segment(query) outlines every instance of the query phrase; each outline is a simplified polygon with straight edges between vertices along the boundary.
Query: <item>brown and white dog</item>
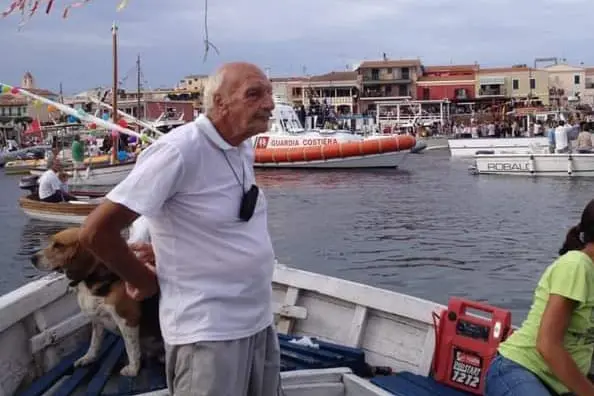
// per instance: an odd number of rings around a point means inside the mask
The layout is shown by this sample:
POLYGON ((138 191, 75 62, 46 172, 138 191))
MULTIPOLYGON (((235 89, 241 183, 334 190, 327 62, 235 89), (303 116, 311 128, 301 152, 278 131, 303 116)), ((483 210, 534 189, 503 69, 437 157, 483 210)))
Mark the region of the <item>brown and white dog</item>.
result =
POLYGON ((79 245, 79 228, 68 228, 50 237, 49 245, 33 255, 31 261, 36 268, 45 271, 49 270, 63 273, 70 281, 70 287, 76 287, 78 303, 82 312, 89 316, 92 327, 92 334, 89 348, 85 355, 75 362, 76 367, 83 366, 91 363, 97 359, 105 329, 122 335, 129 363, 119 373, 125 376, 136 376, 140 369, 142 352, 148 356, 158 353, 162 353, 163 343, 158 320, 158 295, 138 303, 127 295, 124 282, 104 265, 89 251, 79 245))

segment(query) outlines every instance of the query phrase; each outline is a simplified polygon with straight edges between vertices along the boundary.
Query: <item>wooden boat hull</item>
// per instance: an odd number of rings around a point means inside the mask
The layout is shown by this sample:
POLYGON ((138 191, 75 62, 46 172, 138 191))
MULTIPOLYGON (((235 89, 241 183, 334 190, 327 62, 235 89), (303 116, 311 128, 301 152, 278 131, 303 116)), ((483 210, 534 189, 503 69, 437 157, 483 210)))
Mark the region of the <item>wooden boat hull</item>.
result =
POLYGON ((51 222, 67 223, 72 224, 82 224, 90 212, 96 208, 99 204, 95 203, 48 203, 22 196, 19 200, 19 205, 25 214, 29 217, 33 219, 51 222))
MULTIPOLYGON (((107 155, 100 155, 102 156, 89 157, 84 160, 84 164, 99 168, 106 166, 110 166, 110 162, 111 156, 107 155)), ((30 167, 29 172, 32 175, 41 176, 47 169, 45 160, 40 160, 44 162, 31 168, 30 167)), ((70 160, 62 163, 68 166, 64 166, 64 170, 68 172, 72 172, 73 168, 70 160)))
POLYGON ((255 148, 255 166, 263 167, 326 168, 396 167, 398 163, 398 158, 395 153, 412 149, 416 143, 415 137, 406 135, 394 136, 343 142, 313 146, 281 147, 273 148, 255 148))
POLYGON ((506 175, 520 176, 571 177, 594 177, 594 154, 554 154, 506 155, 490 155, 477 155, 475 158, 475 164, 473 168, 473 172, 479 174, 506 175))
POLYGON ((7 162, 4 167, 4 172, 9 175, 26 174, 30 172, 30 170, 36 167, 45 166, 46 162, 44 159, 38 159, 36 160, 19 160, 7 162))
MULTIPOLYGON (((71 178, 68 180, 68 184, 72 186, 77 186, 81 185, 90 186, 114 186, 121 182, 128 175, 135 165, 135 162, 127 162, 113 165, 108 164, 94 165, 86 169, 82 169, 78 171, 78 177, 75 177, 74 171, 70 170, 67 172, 71 178)), ((29 170, 31 175, 40 176, 44 173, 46 169, 38 169, 29 170)))
POLYGON ((549 143, 547 137, 520 137, 516 138, 480 138, 448 139, 448 146, 452 157, 474 157, 478 151, 491 151, 495 154, 519 154, 542 153, 548 152, 549 143))

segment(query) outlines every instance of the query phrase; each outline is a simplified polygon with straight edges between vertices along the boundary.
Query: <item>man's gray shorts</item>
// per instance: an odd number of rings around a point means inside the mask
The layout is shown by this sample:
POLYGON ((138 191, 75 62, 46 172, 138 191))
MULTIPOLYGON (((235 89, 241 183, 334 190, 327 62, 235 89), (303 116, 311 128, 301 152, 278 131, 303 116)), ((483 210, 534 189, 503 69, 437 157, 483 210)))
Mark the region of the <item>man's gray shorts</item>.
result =
POLYGON ((167 381, 170 394, 176 396, 277 396, 279 391, 280 367, 280 350, 275 327, 271 326, 250 337, 229 341, 199 342, 194 344, 182 345, 166 345, 166 361, 167 381))

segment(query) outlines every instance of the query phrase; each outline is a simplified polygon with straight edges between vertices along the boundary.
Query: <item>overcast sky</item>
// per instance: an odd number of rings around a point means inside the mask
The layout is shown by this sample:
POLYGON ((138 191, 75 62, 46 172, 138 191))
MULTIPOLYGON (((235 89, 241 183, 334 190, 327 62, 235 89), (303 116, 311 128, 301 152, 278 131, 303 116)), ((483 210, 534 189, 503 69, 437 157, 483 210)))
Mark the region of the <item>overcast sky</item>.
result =
MULTIPOLYGON (((304 69, 313 74, 344 69, 366 59, 379 59, 384 51, 391 59, 420 57, 424 65, 478 62, 486 67, 522 63, 533 64, 535 57, 556 56, 576 65, 583 63, 594 66, 592 16, 594 12, 594 1, 588 0, 209 0, 209 39, 220 49, 220 56, 211 50, 207 61, 203 62, 204 42, 204 0, 130 0, 126 10, 115 12, 119 0, 91 0, 84 8, 72 9, 67 20, 62 19, 63 7, 73 1, 56 0, 50 16, 40 11, 19 31, 20 15, 16 14, 0 20, 0 81, 17 84, 26 70, 32 71, 39 87, 56 90, 61 81, 66 92, 71 93, 99 85, 111 84, 111 24, 115 19, 119 26, 120 76, 130 75, 125 84, 126 88, 135 88, 135 58, 140 52, 144 79, 151 88, 172 86, 186 74, 207 74, 225 61, 247 60, 269 69, 271 76, 301 75, 304 69)), ((5 8, 14 0, 0 0, 0 8, 5 8)))

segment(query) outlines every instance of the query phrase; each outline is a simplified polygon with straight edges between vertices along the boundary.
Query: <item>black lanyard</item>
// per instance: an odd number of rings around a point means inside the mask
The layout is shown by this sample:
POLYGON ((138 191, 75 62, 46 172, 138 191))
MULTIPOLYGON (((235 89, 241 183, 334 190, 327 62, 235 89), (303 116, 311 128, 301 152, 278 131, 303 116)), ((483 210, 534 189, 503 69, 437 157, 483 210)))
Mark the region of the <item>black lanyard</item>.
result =
POLYGON ((227 163, 239 185, 242 187, 242 192, 245 193, 245 183, 246 185, 245 178, 246 174, 243 162, 243 160, 240 153, 239 154, 239 158, 241 163, 242 173, 242 178, 240 179, 237 173, 231 163, 225 151, 223 151, 223 154, 227 163))

